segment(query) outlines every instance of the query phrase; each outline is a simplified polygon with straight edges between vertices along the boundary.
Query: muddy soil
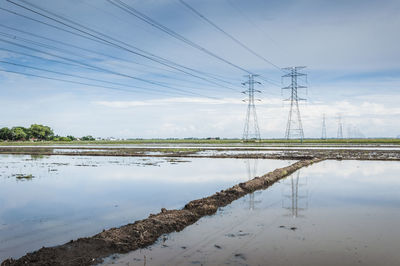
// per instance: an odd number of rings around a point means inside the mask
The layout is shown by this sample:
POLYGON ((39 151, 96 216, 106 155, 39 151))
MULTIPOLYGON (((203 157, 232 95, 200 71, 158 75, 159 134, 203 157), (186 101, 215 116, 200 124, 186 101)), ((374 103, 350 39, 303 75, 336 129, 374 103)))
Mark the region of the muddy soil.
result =
POLYGON ((180 231, 187 226, 192 224, 204 216, 214 214, 218 208, 228 205, 233 201, 257 190, 266 188, 281 179, 301 168, 323 160, 314 158, 309 160, 302 160, 289 166, 277 169, 262 176, 234 186, 216 193, 211 196, 189 202, 182 210, 170 210, 162 209, 160 213, 156 214, 152 214, 146 219, 142 220, 117 228, 109 229, 91 237, 78 239, 59 246, 53 247, 43 248, 32 253, 29 253, 17 260, 9 259, 2 262, 1 266, 19 265, 93 265, 102 262, 102 258, 109 256, 116 253, 125 253, 151 245, 162 235, 176 231, 180 231))
POLYGON ((192 149, 182 148, 177 149, 173 148, 152 149, 146 148, 102 148, 96 149, 92 147, 80 147, 76 150, 69 148, 37 147, 14 147, 0 147, 0 154, 42 155, 55 155, 78 156, 104 156, 155 157, 186 157, 191 158, 195 157, 214 158, 248 158, 269 159, 302 160, 314 158, 341 160, 400 160, 400 150, 388 150, 344 149, 285 149, 283 146, 282 149, 251 149, 252 152, 259 151, 259 153, 246 153, 246 150, 233 148, 228 150, 219 148, 192 149), (230 154, 229 151, 237 151, 233 154, 230 154))

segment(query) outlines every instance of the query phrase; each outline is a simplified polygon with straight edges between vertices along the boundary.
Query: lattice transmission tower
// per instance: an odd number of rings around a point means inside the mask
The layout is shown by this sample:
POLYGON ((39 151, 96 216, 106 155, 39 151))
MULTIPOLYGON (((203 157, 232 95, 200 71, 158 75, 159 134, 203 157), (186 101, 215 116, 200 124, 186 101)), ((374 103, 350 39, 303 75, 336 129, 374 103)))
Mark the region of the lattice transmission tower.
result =
POLYGON ((292 83, 288 86, 281 89, 286 89, 290 90, 290 97, 284 101, 290 101, 290 108, 285 135, 285 139, 298 138, 302 141, 304 139, 304 135, 301 118, 298 101, 306 100, 298 96, 298 89, 307 87, 298 84, 298 77, 303 76, 307 77, 307 75, 298 71, 299 70, 305 68, 305 66, 299 66, 295 67, 289 67, 283 69, 289 71, 289 73, 281 77, 284 78, 290 78, 292 83))
POLYGON ((254 81, 254 77, 257 77, 258 75, 251 74, 247 76, 249 80, 241 84, 244 85, 248 85, 248 89, 241 93, 248 94, 248 98, 243 100, 244 102, 248 102, 244 128, 243 135, 243 141, 255 140, 256 141, 261 139, 256 110, 255 102, 260 100, 254 98, 255 93, 261 93, 261 91, 253 89, 255 84, 261 84, 260 82, 254 81))
POLYGON ((342 118, 340 114, 338 116, 338 125, 337 138, 339 139, 343 139, 343 127, 342 118))
POLYGON ((322 125, 322 130, 321 139, 325 140, 326 138, 327 140, 326 127, 326 120, 325 113, 323 114, 322 125))

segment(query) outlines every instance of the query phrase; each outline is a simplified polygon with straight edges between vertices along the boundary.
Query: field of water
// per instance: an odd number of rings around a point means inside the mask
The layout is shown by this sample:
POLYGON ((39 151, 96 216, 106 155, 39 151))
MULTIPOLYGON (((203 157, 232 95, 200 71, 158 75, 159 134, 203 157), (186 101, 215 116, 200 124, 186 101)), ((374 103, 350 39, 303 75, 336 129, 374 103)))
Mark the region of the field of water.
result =
POLYGON ((400 265, 399 247, 400 243, 400 162, 364 161, 324 161, 298 171, 287 178, 263 191, 259 191, 242 198, 219 210, 216 215, 202 218, 194 225, 185 228, 182 232, 165 235, 155 244, 148 248, 135 251, 126 255, 112 256, 103 264, 131 265, 274 265, 400 265))
POLYGON ((151 213, 158 213, 162 207, 170 209, 181 208, 189 201, 207 196, 253 177, 293 163, 293 161, 236 159, 178 158, 168 158, 80 156, 39 156, 17 155, 0 155, 0 261, 10 257, 16 258, 42 247, 62 244, 76 238, 93 235, 107 228, 119 226, 147 217, 151 213))

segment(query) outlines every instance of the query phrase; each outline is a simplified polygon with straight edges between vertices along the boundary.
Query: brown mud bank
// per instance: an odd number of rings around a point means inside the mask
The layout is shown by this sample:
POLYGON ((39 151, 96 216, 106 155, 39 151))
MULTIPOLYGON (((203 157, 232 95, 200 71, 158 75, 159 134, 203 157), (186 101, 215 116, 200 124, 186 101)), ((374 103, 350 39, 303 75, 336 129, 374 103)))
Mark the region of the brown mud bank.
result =
POLYGON ((281 179, 304 167, 322 160, 315 158, 308 160, 303 160, 286 167, 279 168, 260 177, 256 177, 251 180, 234 186, 216 193, 211 196, 189 202, 182 210, 170 210, 162 209, 160 213, 156 214, 152 214, 146 219, 117 228, 109 229, 91 237, 83 238, 58 246, 45 248, 29 253, 17 260, 12 259, 8 259, 2 262, 1 266, 19 265, 93 265, 102 262, 102 258, 109 256, 116 253, 125 253, 151 245, 162 235, 176 231, 181 231, 186 227, 194 223, 202 217, 216 213, 219 207, 225 206, 245 195, 260 189, 264 189, 281 179))
POLYGON ((112 148, 108 147, 104 148, 84 147, 75 148, 67 147, 20 147, 17 146, 13 147, 0 147, 0 154, 43 156, 59 155, 68 156, 108 156, 131 157, 176 157, 199 158, 236 158, 273 159, 296 160, 303 160, 315 158, 331 159, 336 160, 385 160, 400 161, 400 151, 395 149, 390 150, 368 149, 331 149, 327 148, 321 149, 309 148, 279 148, 247 149, 231 148, 227 149, 221 148, 131 148, 112 148))

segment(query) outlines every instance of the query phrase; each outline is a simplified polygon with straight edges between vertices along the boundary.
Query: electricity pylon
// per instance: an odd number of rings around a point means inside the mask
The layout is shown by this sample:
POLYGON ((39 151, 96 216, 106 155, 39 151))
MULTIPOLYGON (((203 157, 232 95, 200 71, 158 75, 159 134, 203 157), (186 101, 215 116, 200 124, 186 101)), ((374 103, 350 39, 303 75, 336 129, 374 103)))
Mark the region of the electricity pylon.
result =
POLYGON ((254 89, 254 84, 261 84, 260 82, 254 81, 254 77, 256 77, 259 75, 249 74, 248 76, 248 80, 241 85, 248 85, 248 89, 241 93, 248 94, 248 98, 242 101, 248 102, 248 104, 243 134, 243 141, 256 140, 261 140, 255 105, 255 100, 260 100, 254 98, 254 93, 261 93, 261 91, 254 89))
POLYGON ((326 122, 325 113, 323 114, 322 127, 322 132, 321 139, 325 140, 326 138, 327 140, 326 127, 326 122))
POLYGON ((340 114, 338 116, 338 125, 337 138, 339 139, 343 139, 343 129, 342 118, 340 114))
POLYGON ((298 89, 302 88, 306 88, 306 86, 298 85, 298 76, 306 76, 306 74, 298 72, 299 69, 305 68, 305 66, 299 66, 295 67, 289 67, 283 69, 291 72, 281 77, 284 78, 291 78, 291 84, 288 86, 281 89, 289 89, 291 92, 290 97, 284 101, 290 101, 290 108, 285 135, 285 139, 298 138, 303 142, 304 135, 301 118, 298 102, 305 99, 300 98, 298 95, 298 89))

